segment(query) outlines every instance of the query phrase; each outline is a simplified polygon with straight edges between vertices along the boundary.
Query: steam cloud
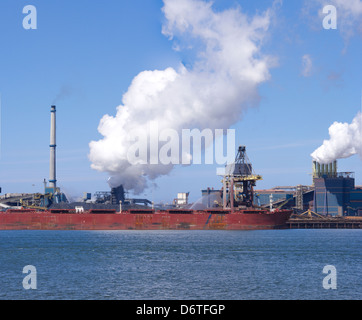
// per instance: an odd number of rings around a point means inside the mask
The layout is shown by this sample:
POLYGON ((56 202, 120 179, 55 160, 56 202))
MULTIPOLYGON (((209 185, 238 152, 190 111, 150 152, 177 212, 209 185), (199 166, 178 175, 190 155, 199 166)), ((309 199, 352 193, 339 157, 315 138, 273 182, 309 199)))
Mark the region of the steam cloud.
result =
POLYGON ((230 9, 220 12, 214 12, 211 3, 198 0, 165 0, 163 10, 166 20, 161 33, 173 40, 177 40, 177 50, 182 51, 185 47, 195 57, 190 68, 180 64, 177 70, 171 67, 164 70, 144 71, 136 76, 125 94, 115 116, 105 115, 101 120, 97 131, 105 137, 98 141, 91 141, 89 157, 93 169, 104 172, 108 172, 111 177, 109 183, 112 188, 121 185, 139 195, 147 186, 148 181, 169 173, 174 165, 148 164, 130 164, 127 159, 127 151, 132 143, 128 137, 129 132, 143 131, 153 121, 157 122, 160 130, 171 128, 180 133, 182 129, 225 129, 240 120, 243 110, 259 102, 258 86, 270 78, 269 69, 275 65, 274 58, 261 54, 261 46, 270 25, 273 8, 251 17, 242 12, 240 8, 230 9))
POLYGON ((353 120, 351 124, 335 122, 330 126, 329 131, 330 139, 324 141, 323 145, 314 151, 311 155, 314 160, 322 164, 327 164, 332 162, 335 160, 343 158, 347 158, 353 155, 357 154, 362 158, 362 114, 360 111, 353 120))

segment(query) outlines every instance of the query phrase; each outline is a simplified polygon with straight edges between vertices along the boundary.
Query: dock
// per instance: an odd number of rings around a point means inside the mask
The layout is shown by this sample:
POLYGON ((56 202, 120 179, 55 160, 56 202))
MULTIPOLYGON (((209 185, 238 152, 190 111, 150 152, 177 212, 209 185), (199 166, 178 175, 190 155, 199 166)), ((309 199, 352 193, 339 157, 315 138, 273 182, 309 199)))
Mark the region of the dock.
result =
POLYGON ((292 215, 290 219, 287 222, 287 228, 292 229, 362 229, 362 217, 318 217, 304 216, 292 215))

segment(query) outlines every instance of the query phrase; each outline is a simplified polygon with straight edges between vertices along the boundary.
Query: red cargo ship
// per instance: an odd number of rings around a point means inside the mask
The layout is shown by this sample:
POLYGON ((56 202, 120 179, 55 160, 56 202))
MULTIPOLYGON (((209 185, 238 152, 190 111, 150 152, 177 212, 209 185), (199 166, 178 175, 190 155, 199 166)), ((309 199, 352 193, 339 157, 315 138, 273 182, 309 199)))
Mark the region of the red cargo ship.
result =
MULTIPOLYGON (((251 165, 246 156, 245 147, 239 147, 239 151, 235 162, 227 167, 222 181, 223 185, 222 189, 213 191, 221 200, 210 203, 200 210, 181 208, 167 209, 156 209, 145 206, 137 209, 124 203, 124 191, 122 186, 111 189, 115 207, 100 208, 97 204, 92 204, 87 208, 82 208, 87 204, 83 204, 70 208, 66 208, 67 204, 60 204, 57 208, 51 207, 42 211, 34 209, 9 209, 0 214, 0 230, 181 230, 243 230, 266 229, 278 229, 286 227, 286 223, 292 213, 292 210, 270 210, 253 204, 254 194, 253 188, 257 180, 261 180, 261 176, 253 174, 251 165)), ((58 189, 49 188, 53 191, 58 189)))
POLYGON ((143 209, 131 209, 127 211, 118 212, 115 210, 91 210, 80 213, 75 212, 75 210, 57 209, 41 212, 34 210, 22 209, 24 210, 10 210, 0 213, 0 230, 244 230, 267 229, 280 229, 286 227, 286 222, 289 218, 292 212, 288 210, 276 210, 272 212, 265 210, 252 209, 235 211, 219 209, 194 211, 196 210, 169 210, 159 211, 143 209))
POLYGON ((55 132, 55 121, 56 107, 51 106, 50 173, 49 187, 45 187, 44 195, 37 195, 33 198, 41 203, 37 205, 27 205, 23 198, 15 201, 22 204, 22 209, 16 209, 6 206, 7 211, 0 211, 0 230, 186 230, 235 230, 276 229, 285 228, 292 211, 288 210, 269 210, 253 204, 254 196, 253 188, 255 184, 262 177, 253 173, 252 166, 246 155, 245 146, 240 146, 234 163, 227 166, 222 181, 223 185, 222 189, 217 191, 220 200, 206 206, 201 210, 195 210, 183 208, 171 209, 151 209, 146 205, 140 209, 125 204, 123 185, 112 189, 112 203, 115 207, 100 208, 96 203, 84 209, 83 204, 67 209, 68 203, 62 201, 62 194, 56 186, 56 172, 55 151, 56 147, 55 132), (61 205, 56 208, 52 207, 53 202, 61 205), (41 207, 36 209, 29 207, 41 207))
MULTIPOLYGON (((240 146, 235 162, 227 167, 223 176, 223 188, 216 191, 221 200, 207 206, 201 210, 196 210, 183 208, 171 209, 151 209, 146 206, 142 208, 127 207, 122 211, 122 205, 124 200, 123 187, 113 188, 111 192, 118 190, 120 194, 114 194, 116 208, 101 209, 95 204, 86 210, 82 207, 66 208, 66 204, 56 208, 48 208, 43 210, 31 209, 9 209, 0 213, 0 230, 186 230, 244 230, 267 229, 278 229, 286 227, 286 223, 292 213, 292 210, 270 210, 253 204, 254 194, 253 188, 257 180, 261 179, 260 175, 255 175, 252 171, 252 167, 246 156, 245 147, 240 146)), ((50 190, 58 194, 58 189, 52 186, 50 190)))

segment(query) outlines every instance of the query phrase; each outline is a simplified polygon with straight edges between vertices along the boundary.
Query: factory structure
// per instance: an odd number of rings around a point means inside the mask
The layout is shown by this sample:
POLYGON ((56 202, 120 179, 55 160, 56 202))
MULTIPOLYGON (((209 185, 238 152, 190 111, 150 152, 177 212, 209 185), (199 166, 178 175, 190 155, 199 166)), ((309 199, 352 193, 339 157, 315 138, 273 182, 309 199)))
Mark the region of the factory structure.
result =
POLYGON ((312 185, 308 186, 301 185, 293 186, 276 187, 270 190, 256 190, 255 195, 255 200, 262 206, 269 206, 273 208, 293 208, 296 213, 302 213, 309 210, 319 215, 326 216, 362 216, 362 186, 356 186, 354 172, 338 172, 337 167, 337 161, 327 164, 323 164, 313 161, 312 185))
POLYGON ((134 208, 146 206, 151 206, 152 202, 146 199, 127 199, 125 190, 122 185, 107 191, 98 191, 93 196, 93 201, 91 193, 85 192, 82 200, 77 202, 69 202, 66 196, 57 185, 56 170, 56 106, 52 105, 50 111, 50 139, 49 178, 48 182, 44 178, 44 193, 16 193, 0 195, 0 211, 4 211, 8 209, 16 209, 20 208, 41 210, 54 209, 66 209, 89 210, 90 208, 105 209, 119 209, 121 202, 125 208, 132 207, 134 208))
POLYGON ((355 186, 354 172, 338 172, 337 167, 337 161, 327 164, 323 164, 313 161, 312 185, 278 186, 274 188, 265 190, 254 190, 255 182, 262 178, 252 172, 252 167, 246 156, 245 147, 240 147, 236 161, 234 164, 227 166, 226 170, 227 174, 223 181, 224 185, 222 191, 209 188, 202 190, 202 202, 204 206, 208 207, 225 205, 228 199, 223 193, 226 193, 228 189, 235 193, 236 197, 242 203, 247 203, 251 201, 258 206, 273 209, 293 209, 295 214, 302 214, 308 211, 312 212, 318 216, 329 216, 333 217, 342 216, 362 216, 362 186, 355 186), (243 198, 239 198, 241 194, 238 190, 244 190, 243 198), (233 180, 229 179, 234 176, 233 180))
POLYGON ((362 186, 355 186, 354 172, 338 172, 337 161, 327 164, 313 162, 312 184, 308 186, 303 185, 291 186, 281 186, 268 190, 261 190, 255 189, 257 181, 263 178, 259 175, 255 174, 246 153, 246 146, 240 146, 234 163, 226 166, 224 175, 222 177, 222 188, 218 190, 208 188, 201 191, 201 200, 193 204, 188 203, 189 192, 179 192, 173 202, 166 205, 157 205, 147 199, 135 199, 127 198, 127 193, 121 185, 108 191, 98 191, 92 197, 91 193, 85 192, 82 200, 70 203, 65 195, 57 185, 56 168, 56 107, 51 105, 50 141, 49 181, 44 180, 44 193, 26 194, 8 194, 0 195, 0 211, 17 208, 42 210, 57 209, 75 209, 80 211, 94 209, 113 209, 118 211, 121 207, 125 210, 139 208, 180 208, 200 210, 207 208, 217 208, 230 209, 254 206, 273 210, 288 209, 293 209, 295 214, 301 214, 307 211, 323 216, 362 216, 362 186))

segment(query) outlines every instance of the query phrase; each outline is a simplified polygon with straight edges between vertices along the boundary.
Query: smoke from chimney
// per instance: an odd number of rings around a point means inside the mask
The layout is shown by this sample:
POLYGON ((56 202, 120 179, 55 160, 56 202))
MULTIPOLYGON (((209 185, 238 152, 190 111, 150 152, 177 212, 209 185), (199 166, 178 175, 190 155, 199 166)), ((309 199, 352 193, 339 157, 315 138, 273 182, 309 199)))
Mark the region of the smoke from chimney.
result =
POLYGON ((322 146, 315 150, 311 155, 314 160, 322 164, 327 164, 332 162, 335 160, 343 158, 347 158, 353 155, 358 154, 362 161, 362 114, 360 111, 350 124, 346 123, 335 122, 330 126, 329 131, 330 139, 324 141, 322 146))
POLYGON ((53 101, 53 104, 57 104, 58 102, 67 98, 73 95, 75 91, 75 89, 69 85, 62 85, 59 90, 59 91, 55 97, 53 101))
POLYGON ((130 164, 127 159, 127 152, 131 144, 127 137, 130 132, 140 132, 152 122, 157 122, 160 131, 171 128, 180 133, 182 129, 226 129, 239 120, 246 108, 257 105, 259 101, 258 86, 270 78, 269 69, 275 65, 274 59, 261 53, 261 45, 270 24, 272 9, 250 18, 238 8, 215 12, 212 8, 212 3, 198 0, 164 0, 163 12, 166 19, 162 32, 171 39, 177 39, 177 49, 181 54, 185 48, 194 58, 186 67, 181 64, 177 70, 171 67, 164 70, 144 71, 136 76, 125 94, 115 116, 105 115, 101 120, 97 130, 105 137, 98 141, 91 141, 89 157, 93 169, 104 172, 108 172, 111 177, 108 182, 112 188, 123 184, 125 189, 140 193, 147 187, 147 181, 169 173, 174 165, 150 164, 130 164))

